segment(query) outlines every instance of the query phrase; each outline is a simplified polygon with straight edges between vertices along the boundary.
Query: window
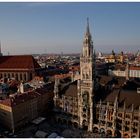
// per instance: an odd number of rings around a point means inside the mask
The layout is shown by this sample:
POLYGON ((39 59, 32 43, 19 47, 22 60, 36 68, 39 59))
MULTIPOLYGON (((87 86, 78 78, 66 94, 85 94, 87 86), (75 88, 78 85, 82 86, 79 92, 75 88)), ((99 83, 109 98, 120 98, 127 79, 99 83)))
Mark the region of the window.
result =
POLYGON ((118 123, 122 123, 122 120, 118 119, 117 121, 118 123))
POLYGON ((83 108, 83 112, 86 112, 86 108, 83 108))
POLYGON ((134 122, 134 126, 137 127, 138 125, 138 123, 136 122, 134 122))
POLYGON ((10 78, 10 73, 8 73, 8 78, 10 78))
POLYGON ((24 79, 26 82, 26 74, 24 74, 24 79))
POLYGON ((64 111, 68 112, 69 110, 69 103, 67 101, 64 106, 64 111))
POLYGON ((117 123, 116 126, 118 130, 122 130, 122 126, 121 125, 117 123))
POLYGON ((133 133, 137 133, 137 129, 133 128, 133 133))
POLYGON ((33 76, 31 72, 30 74, 30 79, 31 81, 33 76))
POLYGON ((86 114, 83 114, 83 118, 86 118, 86 114))
POLYGON ((122 117, 122 113, 118 113, 118 116, 121 117, 122 117))
POLYGON ((83 105, 86 106, 88 105, 89 95, 88 91, 84 91, 83 96, 82 94, 83 101, 83 105))
POLYGON ((107 123, 108 127, 112 127, 112 123, 110 122, 107 123))
POLYGON ((22 74, 20 72, 20 80, 22 80, 22 74))
POLYGON ((125 124, 128 125, 131 123, 129 121, 125 121, 125 124))
POLYGON ((138 120, 138 116, 134 116, 134 120, 138 120))
POLYGON ((18 82, 18 74, 16 72, 16 79, 18 82))
POLYGON ((14 77, 14 73, 12 73, 12 77, 14 77))
POLYGON ((129 131, 129 127, 126 126, 125 129, 125 131, 129 131))
POLYGON ((130 119, 130 115, 128 114, 126 114, 125 117, 129 119, 130 119))

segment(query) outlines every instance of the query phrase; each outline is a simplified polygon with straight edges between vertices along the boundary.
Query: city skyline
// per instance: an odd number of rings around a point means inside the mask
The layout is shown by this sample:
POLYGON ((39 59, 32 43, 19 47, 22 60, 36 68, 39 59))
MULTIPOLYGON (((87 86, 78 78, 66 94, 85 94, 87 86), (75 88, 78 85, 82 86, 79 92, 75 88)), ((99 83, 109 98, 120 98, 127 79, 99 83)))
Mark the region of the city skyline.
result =
POLYGON ((22 54, 45 53, 77 53, 81 52, 83 37, 84 39, 83 33, 85 33, 86 19, 89 16, 90 24, 90 30, 92 34, 93 41, 94 47, 97 51, 105 52, 111 52, 113 48, 115 52, 126 51, 135 52, 139 49, 140 39, 140 27, 139 29, 140 21, 140 3, 127 3, 119 2, 115 3, 111 2, 104 3, 106 2, 87 2, 73 3, 57 2, 53 3, 49 2, 37 3, 26 3, 28 2, 20 3, 4 3, 0 2, 0 17, 1 21, 0 26, 0 38, 2 46, 2 52, 6 55, 9 53, 13 55, 16 54, 22 54))

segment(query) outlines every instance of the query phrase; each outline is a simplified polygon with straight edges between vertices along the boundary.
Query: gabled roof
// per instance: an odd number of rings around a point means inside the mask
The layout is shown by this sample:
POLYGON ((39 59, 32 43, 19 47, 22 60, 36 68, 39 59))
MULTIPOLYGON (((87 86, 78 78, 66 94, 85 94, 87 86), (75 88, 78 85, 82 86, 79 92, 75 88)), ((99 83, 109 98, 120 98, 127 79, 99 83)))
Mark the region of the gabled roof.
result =
POLYGON ((36 69, 41 67, 39 65, 33 57, 32 55, 16 55, 14 56, 0 56, 0 68, 1 70, 6 69, 36 69))

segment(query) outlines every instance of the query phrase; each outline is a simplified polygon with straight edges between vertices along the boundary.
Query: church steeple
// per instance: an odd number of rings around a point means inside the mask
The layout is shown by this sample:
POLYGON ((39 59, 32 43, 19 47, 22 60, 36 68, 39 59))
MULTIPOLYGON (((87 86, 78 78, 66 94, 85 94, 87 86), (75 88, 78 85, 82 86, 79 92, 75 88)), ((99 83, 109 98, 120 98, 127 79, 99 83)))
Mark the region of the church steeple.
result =
POLYGON ((89 24, 89 20, 87 17, 87 23, 86 32, 84 37, 83 48, 83 52, 82 56, 86 57, 90 57, 93 56, 93 45, 92 38, 90 32, 89 24))
POLYGON ((1 52, 1 40, 0 42, 0 54, 1 52))
POLYGON ((89 22, 89 18, 87 18, 87 24, 86 35, 90 35, 89 22))
POLYGON ((1 40, 0 42, 0 56, 2 56, 3 55, 1 51, 1 40))

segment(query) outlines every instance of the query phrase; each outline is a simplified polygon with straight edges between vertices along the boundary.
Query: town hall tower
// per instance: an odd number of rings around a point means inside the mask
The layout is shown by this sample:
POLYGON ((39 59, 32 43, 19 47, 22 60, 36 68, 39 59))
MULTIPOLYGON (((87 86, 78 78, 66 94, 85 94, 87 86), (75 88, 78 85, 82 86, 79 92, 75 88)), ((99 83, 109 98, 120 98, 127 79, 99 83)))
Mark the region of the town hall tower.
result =
POLYGON ((92 38, 89 27, 89 21, 87 18, 87 27, 86 32, 84 38, 83 44, 83 48, 82 53, 80 57, 80 77, 81 77, 79 81, 78 82, 78 103, 79 119, 80 127, 89 130, 87 131, 92 131, 93 123, 93 101, 94 93, 93 95, 94 87, 94 82, 95 74, 94 70, 95 66, 95 58, 94 60, 95 54, 93 56, 93 45, 92 38))

